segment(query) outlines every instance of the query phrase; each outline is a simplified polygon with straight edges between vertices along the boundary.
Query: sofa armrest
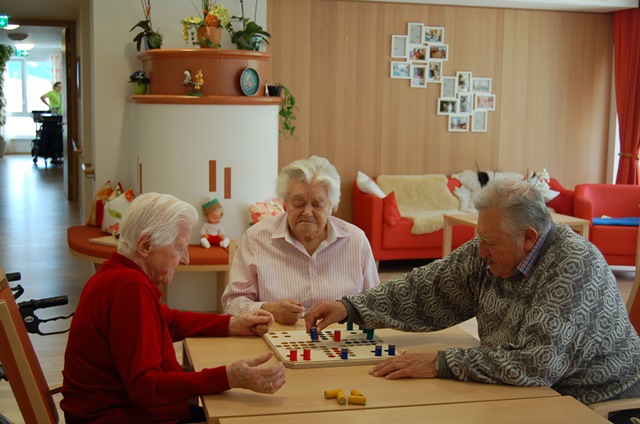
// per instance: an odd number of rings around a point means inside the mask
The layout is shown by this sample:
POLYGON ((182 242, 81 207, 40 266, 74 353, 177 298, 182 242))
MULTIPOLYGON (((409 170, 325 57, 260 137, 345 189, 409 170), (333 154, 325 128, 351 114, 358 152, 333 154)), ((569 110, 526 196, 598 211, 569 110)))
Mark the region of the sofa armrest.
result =
POLYGON ((354 180, 353 187, 353 223, 363 230, 370 243, 374 257, 376 259, 380 257, 382 246, 383 210, 383 206, 382 199, 376 196, 361 192, 354 180))
POLYGON ((586 195, 585 188, 580 185, 577 185, 575 190, 574 201, 574 216, 580 218, 591 221, 594 216, 593 213, 593 206, 590 198, 586 195))

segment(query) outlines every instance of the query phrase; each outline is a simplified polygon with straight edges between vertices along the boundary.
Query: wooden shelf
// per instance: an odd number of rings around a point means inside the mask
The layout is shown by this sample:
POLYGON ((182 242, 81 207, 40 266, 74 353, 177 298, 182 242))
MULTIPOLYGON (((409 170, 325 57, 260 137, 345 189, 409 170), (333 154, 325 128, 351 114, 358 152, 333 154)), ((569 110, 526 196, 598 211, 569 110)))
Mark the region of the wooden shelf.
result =
POLYGON ((134 103, 147 104, 176 104, 199 105, 279 105, 283 99, 279 97, 260 97, 238 96, 203 96, 171 95, 136 95, 128 96, 128 100, 134 103))

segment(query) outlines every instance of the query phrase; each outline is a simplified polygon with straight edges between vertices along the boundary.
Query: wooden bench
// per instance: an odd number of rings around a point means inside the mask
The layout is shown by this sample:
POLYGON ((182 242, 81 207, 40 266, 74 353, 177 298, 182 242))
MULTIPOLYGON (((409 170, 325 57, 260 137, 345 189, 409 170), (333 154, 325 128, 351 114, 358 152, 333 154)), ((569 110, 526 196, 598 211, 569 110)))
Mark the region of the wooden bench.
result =
MULTIPOLYGON (((115 244, 109 242, 108 237, 100 228, 84 225, 68 227, 67 238, 70 254, 93 263, 97 270, 103 262, 109 259, 116 250, 115 244)), ((189 253, 189 265, 178 265, 176 271, 197 272, 217 272, 217 298, 218 312, 222 312, 220 299, 226 286, 229 268, 229 255, 227 250, 218 246, 213 246, 206 250, 199 245, 190 245, 188 249, 189 253)), ((163 303, 167 301, 166 290, 163 286, 163 303)))

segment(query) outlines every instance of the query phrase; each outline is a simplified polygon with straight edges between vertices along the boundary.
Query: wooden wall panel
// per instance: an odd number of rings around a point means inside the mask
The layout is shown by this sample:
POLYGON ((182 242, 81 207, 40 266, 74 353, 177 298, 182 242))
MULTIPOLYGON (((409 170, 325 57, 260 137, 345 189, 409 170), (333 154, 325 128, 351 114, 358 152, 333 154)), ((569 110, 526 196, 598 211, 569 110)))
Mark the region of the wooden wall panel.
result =
POLYGON ((315 154, 326 157, 335 164, 342 177, 342 202, 336 215, 351 221, 352 184, 359 169, 374 177, 379 174, 452 173, 475 168, 524 172, 545 167, 566 186, 571 187, 580 182, 604 181, 612 59, 612 20, 609 14, 526 11, 500 9, 359 2, 335 0, 279 0, 268 2, 268 23, 272 34, 270 79, 274 82, 282 82, 292 90, 299 104, 297 140, 280 141, 279 166, 315 154), (437 115, 436 107, 441 85, 430 83, 426 89, 410 88, 408 80, 389 79, 391 34, 406 34, 408 21, 445 27, 445 41, 449 46, 450 57, 444 66, 444 75, 455 75, 455 71, 471 71, 475 77, 492 77, 492 92, 497 95, 497 111, 489 113, 488 131, 484 133, 452 133, 447 131, 447 117, 437 115))

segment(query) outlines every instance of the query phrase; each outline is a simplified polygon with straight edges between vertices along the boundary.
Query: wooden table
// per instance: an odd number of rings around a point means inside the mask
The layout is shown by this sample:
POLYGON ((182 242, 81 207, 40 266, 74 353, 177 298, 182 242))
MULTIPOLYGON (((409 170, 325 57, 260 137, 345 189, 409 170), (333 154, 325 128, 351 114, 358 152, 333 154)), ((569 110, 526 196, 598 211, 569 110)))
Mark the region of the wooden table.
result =
POLYGON ((570 396, 554 397, 452 404, 443 405, 418 406, 395 408, 361 409, 345 409, 339 411, 269 416, 267 421, 264 416, 224 418, 220 419, 220 424, 264 424, 268 422, 276 422, 280 424, 324 424, 328 423, 335 424, 408 423, 426 422, 435 423, 475 424, 480 423, 505 424, 534 424, 549 423, 602 424, 610 422, 570 396))
MULTIPOLYGON (((476 213, 468 213, 464 214, 444 214, 443 241, 443 251, 442 256, 445 257, 452 251, 452 227, 455 225, 466 225, 474 228, 477 226, 478 214, 476 213)), ((566 224, 587 239, 589 238, 589 231, 590 221, 575 217, 555 213, 551 213, 552 218, 555 223, 566 224)))
MULTIPOLYGON (((210 423, 217 423, 223 418, 353 410, 428 405, 559 396, 557 392, 547 387, 521 387, 464 382, 451 379, 412 379, 390 380, 368 375, 371 365, 342 367, 301 369, 287 369, 287 382, 281 390, 272 395, 260 394, 247 390, 234 389, 217 395, 203 396, 202 400, 210 423), (340 405, 334 400, 323 399, 323 391, 341 387, 345 393, 355 388, 367 395, 367 406, 340 405)), ((196 371, 222 364, 229 364, 239 359, 252 357, 268 352, 268 347, 262 338, 250 337, 231 337, 227 338, 190 338, 185 340, 185 358, 196 371)), ((434 352, 453 346, 468 347, 479 344, 477 340, 459 328, 453 328, 432 333, 405 333, 393 330, 376 330, 376 334, 383 338, 386 343, 395 343, 398 350, 405 349, 409 352, 434 352)), ((301 322, 294 326, 275 325, 272 330, 303 330, 305 325, 301 322)))

